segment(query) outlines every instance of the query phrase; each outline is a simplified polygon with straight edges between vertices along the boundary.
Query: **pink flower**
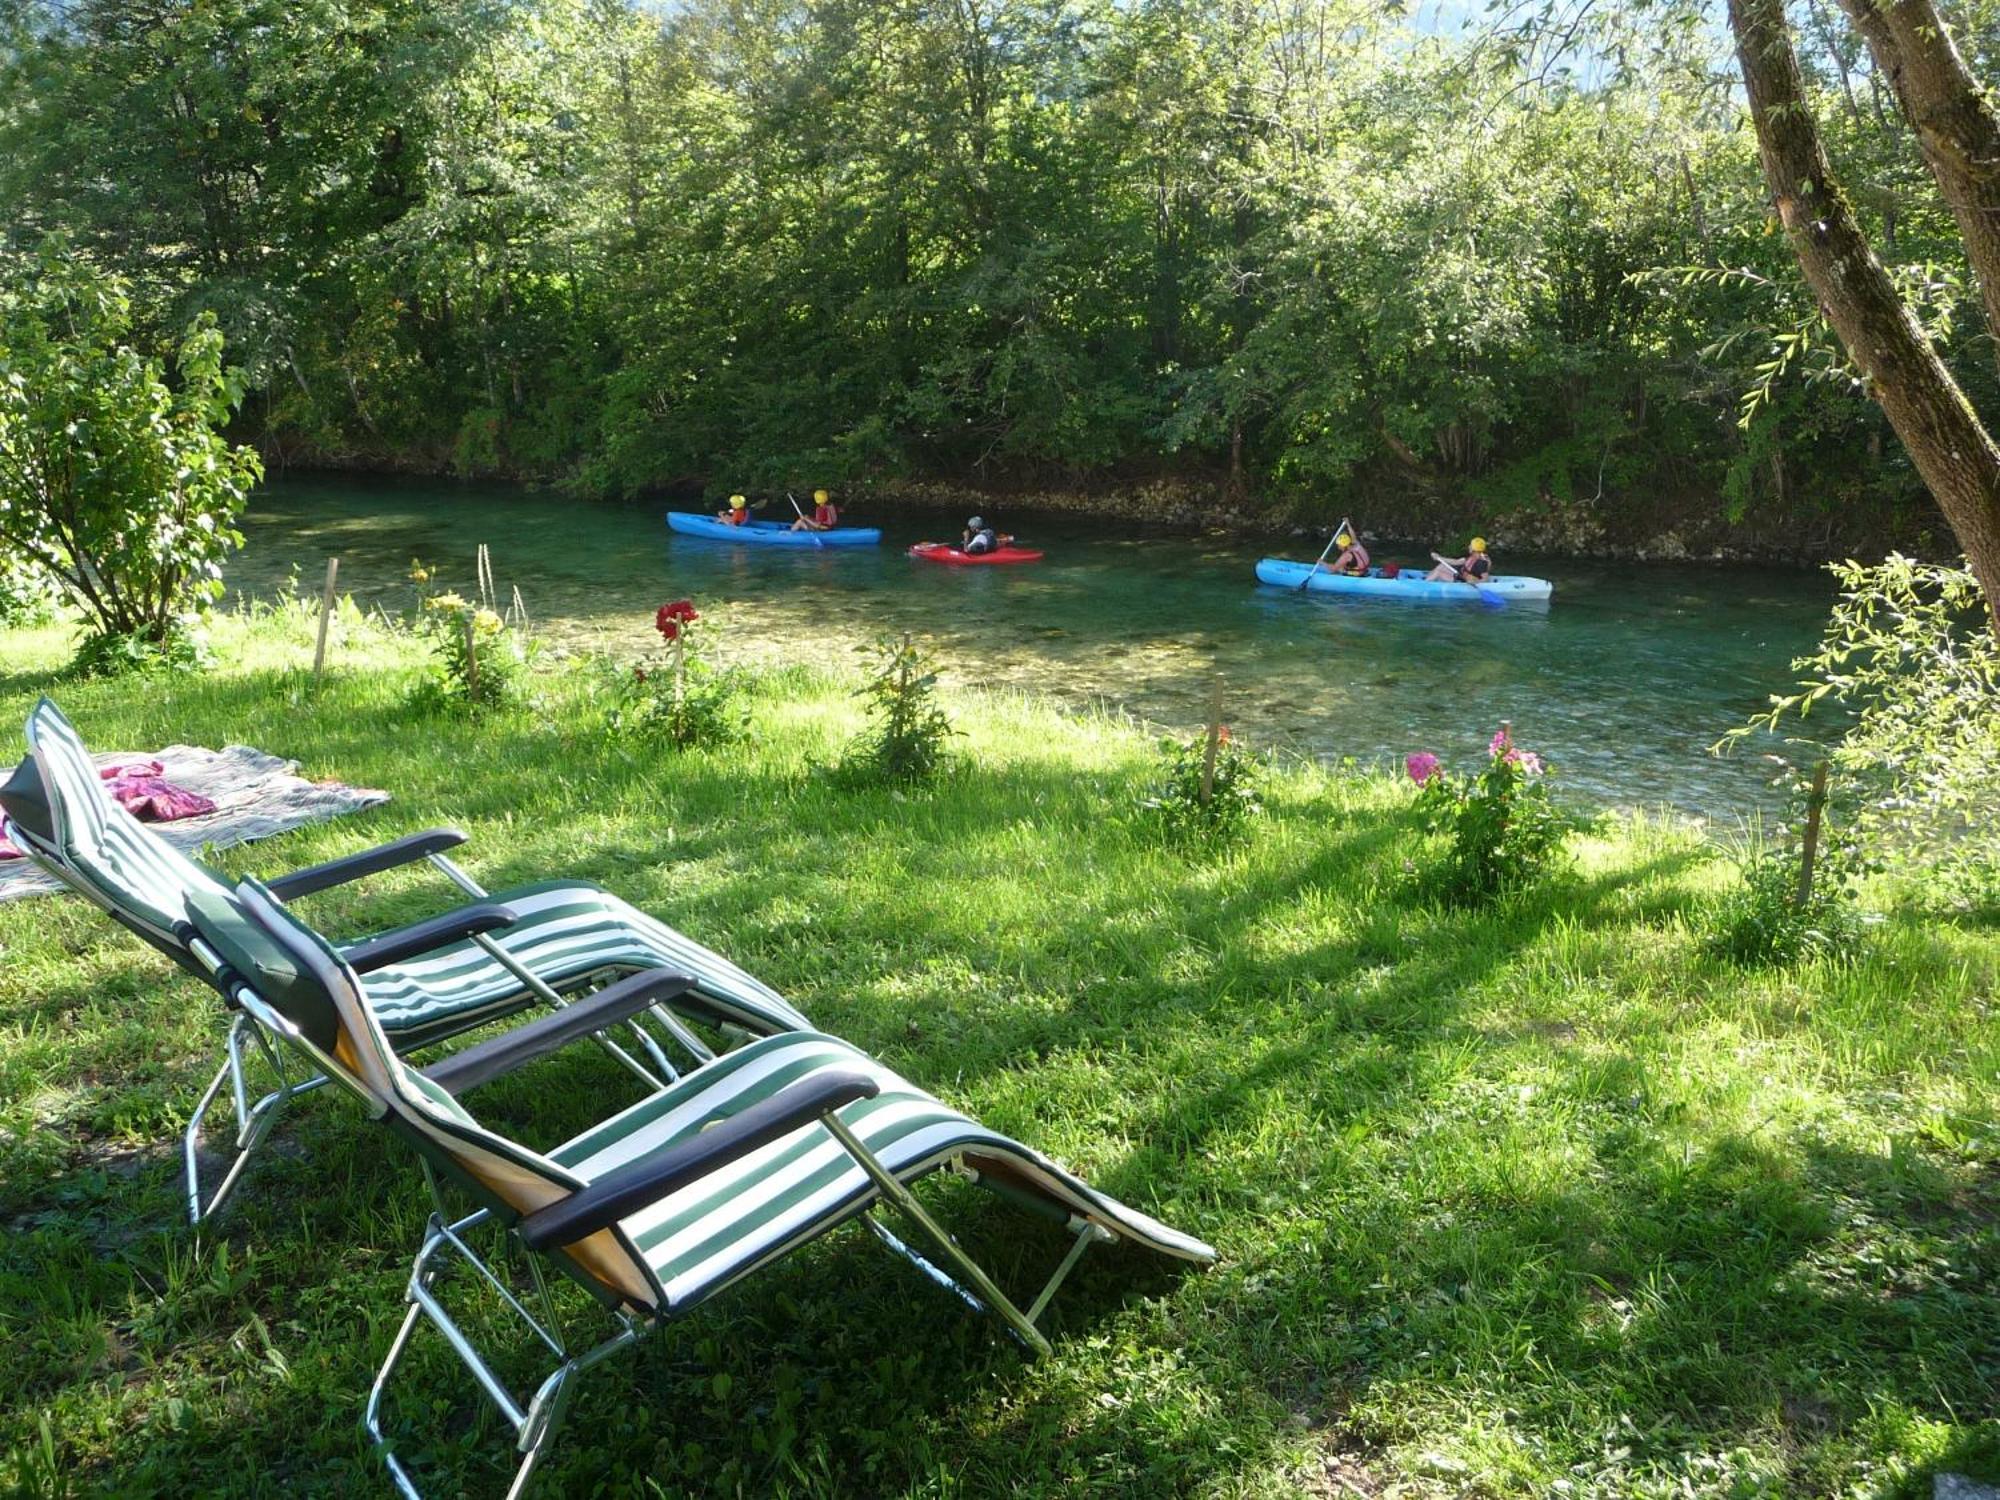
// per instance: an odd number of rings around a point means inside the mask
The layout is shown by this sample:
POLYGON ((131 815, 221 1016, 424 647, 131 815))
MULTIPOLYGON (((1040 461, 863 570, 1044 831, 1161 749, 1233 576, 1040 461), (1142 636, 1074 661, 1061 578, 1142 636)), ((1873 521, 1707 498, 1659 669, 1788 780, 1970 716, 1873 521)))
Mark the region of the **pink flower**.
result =
POLYGON ((1511 739, 1508 726, 1503 725, 1494 735, 1489 742, 1488 750, 1490 756, 1499 756, 1511 749, 1511 739))
POLYGON ((1502 758, 1505 763, 1519 767, 1526 776, 1533 777, 1541 775, 1545 768, 1539 756, 1532 752, 1524 752, 1510 748, 1502 758))
POLYGON ((1440 766, 1439 758, 1433 753, 1427 751, 1413 753, 1406 757, 1405 765, 1407 774, 1417 786, 1423 787, 1438 773, 1440 766))

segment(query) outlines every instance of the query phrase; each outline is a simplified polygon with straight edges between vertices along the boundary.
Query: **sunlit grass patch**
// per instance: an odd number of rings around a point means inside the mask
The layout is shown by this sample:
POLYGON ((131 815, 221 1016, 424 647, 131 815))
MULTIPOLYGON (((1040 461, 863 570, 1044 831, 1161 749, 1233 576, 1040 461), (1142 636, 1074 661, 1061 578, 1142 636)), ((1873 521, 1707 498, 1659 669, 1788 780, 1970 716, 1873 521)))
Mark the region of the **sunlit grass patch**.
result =
MULTIPOLYGON (((1091 1257, 1056 1307, 1056 1358, 1038 1367, 854 1233, 829 1237, 585 1384, 542 1491, 642 1490, 649 1477, 698 1493, 1257 1495, 1325 1493, 1330 1474, 1415 1495, 1839 1493, 1849 1474, 1910 1493, 1931 1464, 2000 1475, 1986 1431, 2000 1338, 1993 933, 1890 916, 1849 952, 1786 971, 1741 971, 1703 946, 1708 907, 1731 873, 1689 830, 1664 822, 1598 822, 1570 839, 1568 867, 1543 886, 1476 911, 1419 898, 1427 846, 1398 782, 1274 766, 1244 843, 1225 851, 1172 850, 1135 813, 1156 763, 1150 736, 1107 715, 1068 716, 1025 695, 952 694, 960 763, 929 791, 843 788, 828 773, 863 721, 847 677, 797 668, 761 678, 748 743, 680 754, 607 734, 588 674, 545 661, 531 706, 468 722, 408 706, 421 667, 394 633, 345 619, 333 669, 315 692, 304 611, 220 621, 215 674, 50 688, 102 748, 247 742, 396 796, 388 808, 219 855, 223 869, 271 874, 445 821, 467 828, 466 864, 495 889, 560 873, 598 879, 752 967, 824 1025, 1130 1201, 1215 1242, 1223 1264, 1185 1275, 1134 1252, 1091 1257)), ((173 1134, 210 1070, 220 1023, 211 998, 82 904, 62 897, 0 906, 0 1350, 16 1379, 0 1407, 0 1446, 24 1453, 25 1488, 254 1493, 273 1474, 305 1486, 379 1485, 355 1413, 395 1319, 425 1200, 392 1141, 330 1097, 296 1110, 234 1213, 200 1237, 178 1227, 173 1134)), ((575 1129, 619 1086, 593 1054, 559 1057, 478 1103, 523 1128, 575 1129)), ((424 1353, 415 1388, 438 1393, 427 1465, 445 1490, 491 1487, 490 1440, 455 1369, 424 1353)), ((301 909, 343 937, 445 908, 452 892, 411 870, 313 897, 301 909)), ((945 1204, 1014 1287, 1032 1284, 1062 1237, 966 1190, 945 1204)), ((65 657, 60 630, 0 636, 0 720, 17 723, 65 657)))

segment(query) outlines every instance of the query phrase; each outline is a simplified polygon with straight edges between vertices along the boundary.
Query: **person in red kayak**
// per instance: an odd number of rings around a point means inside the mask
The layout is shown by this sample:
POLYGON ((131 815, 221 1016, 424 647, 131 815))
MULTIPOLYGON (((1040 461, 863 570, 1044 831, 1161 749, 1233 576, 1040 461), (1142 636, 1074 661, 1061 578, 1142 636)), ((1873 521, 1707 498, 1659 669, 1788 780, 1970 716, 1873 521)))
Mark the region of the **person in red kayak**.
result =
POLYGON ((1476 586, 1484 582, 1492 574, 1492 562, 1486 551, 1486 540, 1482 537, 1475 537, 1470 540, 1467 554, 1459 559, 1448 559, 1434 553, 1437 564, 1426 577, 1428 581, 1461 582, 1476 586))
POLYGON ((831 501, 829 493, 826 489, 816 489, 813 494, 814 510, 810 516, 801 514, 790 529, 794 531, 828 531, 836 528, 839 520, 839 510, 831 501))
POLYGON ((717 514, 716 520, 732 525, 740 526, 746 524, 750 518, 746 497, 740 494, 729 496, 728 507, 717 514))
POLYGON ((960 548, 967 556, 984 554, 996 551, 1005 541, 978 516, 970 518, 963 533, 960 548))

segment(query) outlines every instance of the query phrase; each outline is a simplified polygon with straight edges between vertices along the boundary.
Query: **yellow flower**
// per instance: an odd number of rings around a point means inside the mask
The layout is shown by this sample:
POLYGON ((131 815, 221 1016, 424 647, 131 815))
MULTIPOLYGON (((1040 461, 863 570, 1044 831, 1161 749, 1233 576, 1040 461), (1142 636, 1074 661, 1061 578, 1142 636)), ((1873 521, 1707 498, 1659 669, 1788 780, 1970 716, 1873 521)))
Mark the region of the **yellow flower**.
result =
POLYGON ((421 559, 413 558, 407 576, 413 581, 419 583, 428 582, 432 576, 431 571, 422 563, 421 559))
POLYGON ((425 608, 441 612, 466 610, 468 602, 455 591, 450 591, 443 594, 431 597, 425 601, 425 608))
POLYGON ((500 630, 503 622, 500 616, 489 608, 480 608, 472 618, 476 629, 482 634, 493 634, 500 630))

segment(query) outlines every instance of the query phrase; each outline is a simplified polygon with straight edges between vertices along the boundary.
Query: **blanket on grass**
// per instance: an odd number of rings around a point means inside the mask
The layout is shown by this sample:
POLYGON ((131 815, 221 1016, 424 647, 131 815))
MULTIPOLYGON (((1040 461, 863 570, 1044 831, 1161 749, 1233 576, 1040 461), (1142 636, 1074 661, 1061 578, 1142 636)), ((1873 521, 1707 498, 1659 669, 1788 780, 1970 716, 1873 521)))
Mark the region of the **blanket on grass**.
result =
MULTIPOLYGON (((190 855, 205 846, 219 850, 388 802, 387 791, 350 787, 338 782, 316 783, 295 775, 297 764, 246 746, 228 746, 219 751, 176 744, 147 757, 113 753, 94 757, 101 768, 159 765, 158 776, 171 785, 212 805, 213 812, 154 826, 156 834, 190 855)), ((24 860, 0 861, 0 903, 62 889, 61 884, 24 860)))

